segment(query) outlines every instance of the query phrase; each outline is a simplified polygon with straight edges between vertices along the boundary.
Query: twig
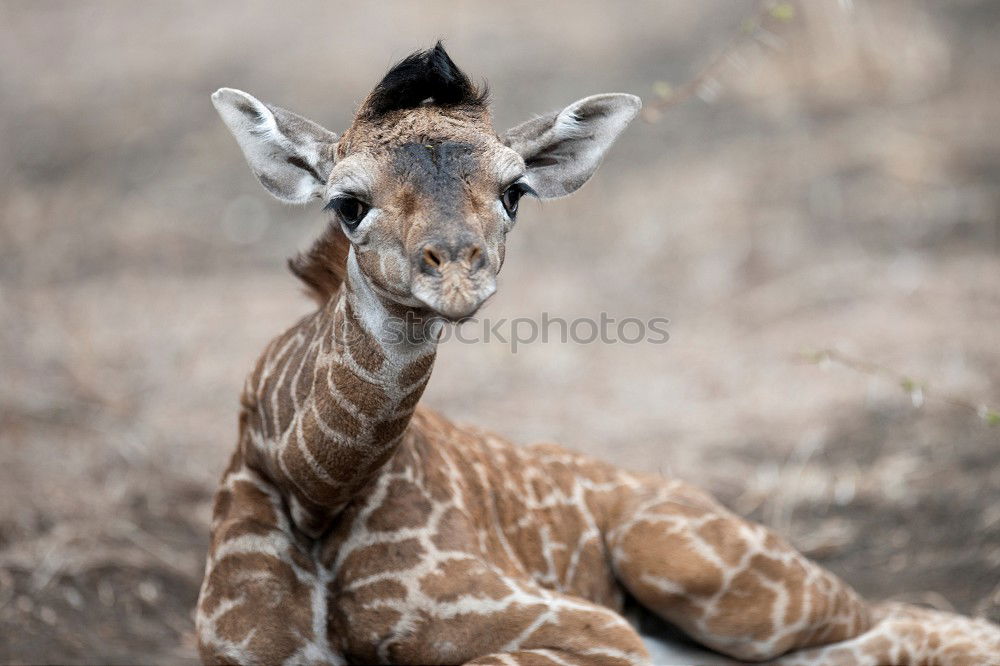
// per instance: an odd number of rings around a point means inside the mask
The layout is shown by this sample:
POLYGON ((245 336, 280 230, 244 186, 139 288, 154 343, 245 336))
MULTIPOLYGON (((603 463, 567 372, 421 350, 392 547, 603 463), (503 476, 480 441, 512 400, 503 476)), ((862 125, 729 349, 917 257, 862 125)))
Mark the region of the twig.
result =
POLYGON ((1000 411, 983 404, 979 404, 947 394, 929 391, 927 384, 887 367, 875 363, 852 357, 835 349, 824 349, 819 351, 803 352, 800 356, 800 360, 821 366, 834 363, 866 376, 886 379, 898 385, 910 398, 914 406, 919 408, 927 398, 957 407, 964 410, 973 412, 990 426, 1000 425, 1000 411))
POLYGON ((767 36, 772 42, 775 36, 764 27, 765 23, 788 23, 795 18, 795 6, 790 2, 780 2, 773 0, 766 0, 758 3, 756 11, 742 22, 739 30, 714 58, 692 78, 683 84, 675 88, 662 80, 653 85, 657 98, 644 103, 643 118, 648 123, 656 123, 664 110, 685 101, 710 84, 717 83, 718 75, 730 61, 738 50, 747 43, 754 40, 761 41, 767 36))

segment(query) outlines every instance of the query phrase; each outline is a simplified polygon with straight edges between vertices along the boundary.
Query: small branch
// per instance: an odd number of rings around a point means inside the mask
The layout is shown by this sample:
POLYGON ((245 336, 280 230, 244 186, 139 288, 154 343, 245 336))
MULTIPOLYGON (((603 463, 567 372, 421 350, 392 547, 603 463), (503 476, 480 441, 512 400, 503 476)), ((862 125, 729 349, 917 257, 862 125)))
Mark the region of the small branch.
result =
POLYGON ((899 386, 910 398, 913 405, 918 408, 928 399, 953 406, 974 413, 990 426, 1000 425, 1000 411, 983 404, 977 404, 967 400, 950 395, 929 391, 927 384, 885 366, 852 357, 834 349, 824 349, 822 350, 802 353, 799 358, 803 361, 823 367, 834 363, 863 375, 889 380, 899 386))
POLYGON ((773 42, 775 36, 764 26, 792 21, 796 14, 795 6, 790 2, 780 2, 773 0, 765 0, 757 5, 756 11, 743 21, 739 30, 722 50, 701 70, 691 79, 676 88, 664 81, 658 81, 652 87, 657 97, 644 103, 643 118, 648 123, 658 122, 664 110, 687 100, 700 92, 703 88, 717 84, 718 76, 741 47, 752 41, 773 42))

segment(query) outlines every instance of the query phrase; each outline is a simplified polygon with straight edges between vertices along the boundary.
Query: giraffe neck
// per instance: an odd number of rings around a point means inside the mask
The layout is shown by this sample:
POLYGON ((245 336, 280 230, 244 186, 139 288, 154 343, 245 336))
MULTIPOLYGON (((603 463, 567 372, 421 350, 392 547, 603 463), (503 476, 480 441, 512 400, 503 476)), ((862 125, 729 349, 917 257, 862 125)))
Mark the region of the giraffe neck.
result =
POLYGON ((339 294, 310 317, 271 344, 244 393, 248 421, 244 447, 249 462, 265 469, 285 491, 293 521, 308 536, 319 536, 352 498, 371 480, 397 449, 429 378, 435 355, 440 323, 422 328, 420 314, 377 294, 360 271, 352 249, 348 259, 348 276, 339 294))

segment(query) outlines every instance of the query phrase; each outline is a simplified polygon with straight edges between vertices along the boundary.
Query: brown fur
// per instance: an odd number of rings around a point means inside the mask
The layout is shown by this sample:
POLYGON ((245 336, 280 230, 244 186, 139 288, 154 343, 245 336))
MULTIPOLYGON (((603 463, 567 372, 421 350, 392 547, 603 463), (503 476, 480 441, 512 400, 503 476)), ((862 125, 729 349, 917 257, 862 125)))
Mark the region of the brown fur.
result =
POLYGON ((346 262, 351 245, 337 222, 333 220, 309 249, 288 260, 289 269, 305 284, 309 295, 320 305, 324 304, 338 292, 346 276, 346 262))
POLYGON ((401 145, 410 142, 422 143, 443 140, 472 143, 482 143, 483 135, 496 139, 496 133, 492 126, 492 118, 488 109, 463 107, 443 108, 432 106, 425 106, 412 109, 393 111, 376 121, 361 117, 357 117, 351 127, 346 131, 338 144, 337 154, 340 159, 356 152, 370 151, 381 152, 387 146, 401 145))

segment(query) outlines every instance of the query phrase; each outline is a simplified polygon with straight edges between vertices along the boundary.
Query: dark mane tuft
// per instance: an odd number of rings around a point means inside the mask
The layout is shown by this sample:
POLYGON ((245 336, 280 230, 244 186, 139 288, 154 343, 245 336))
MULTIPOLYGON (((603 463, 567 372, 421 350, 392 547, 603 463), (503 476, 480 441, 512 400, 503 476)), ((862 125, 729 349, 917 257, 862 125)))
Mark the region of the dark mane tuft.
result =
POLYGON ((289 269, 306 285, 308 292, 321 306, 337 293, 346 276, 346 266, 350 243, 337 222, 332 222, 315 242, 310 249, 288 260, 289 269))
POLYGON ((476 87, 465 73, 461 71, 448 55, 440 41, 431 49, 413 53, 392 67, 370 94, 364 104, 362 114, 369 117, 376 117, 395 110, 414 108, 429 100, 430 104, 443 107, 456 106, 485 107, 488 102, 488 90, 485 85, 481 88, 476 87))

